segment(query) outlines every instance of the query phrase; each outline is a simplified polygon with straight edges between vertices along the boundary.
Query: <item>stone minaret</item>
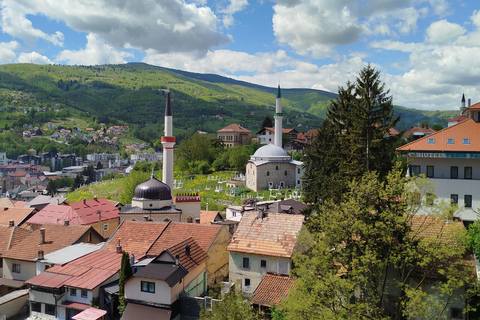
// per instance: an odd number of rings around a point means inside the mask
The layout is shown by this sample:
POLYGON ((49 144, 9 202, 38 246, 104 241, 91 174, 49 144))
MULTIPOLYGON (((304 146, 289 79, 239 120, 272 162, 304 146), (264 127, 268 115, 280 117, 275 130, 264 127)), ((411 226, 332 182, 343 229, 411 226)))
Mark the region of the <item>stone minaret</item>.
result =
POLYGON ((170 99, 170 93, 168 90, 167 95, 166 108, 165 110, 164 135, 161 140, 163 147, 163 176, 162 182, 169 186, 172 192, 173 197, 173 155, 175 142, 175 138, 172 132, 172 113, 170 99))
POLYGON ((282 122, 283 118, 282 107, 282 101, 281 97, 280 84, 278 87, 276 102, 276 110, 274 114, 275 123, 274 134, 274 145, 281 147, 282 147, 282 122))
POLYGON ((462 96, 460 111, 462 112, 466 109, 465 102, 465 97, 463 93, 462 96))

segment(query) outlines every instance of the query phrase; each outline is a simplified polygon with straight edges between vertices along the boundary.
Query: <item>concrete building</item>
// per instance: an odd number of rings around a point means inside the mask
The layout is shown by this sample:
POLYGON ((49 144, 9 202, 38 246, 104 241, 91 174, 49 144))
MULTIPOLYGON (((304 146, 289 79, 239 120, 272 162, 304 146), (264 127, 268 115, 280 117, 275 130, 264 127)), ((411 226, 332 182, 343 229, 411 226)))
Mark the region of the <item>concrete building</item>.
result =
POLYGON ((397 148, 397 150, 406 154, 409 165, 409 176, 415 176, 422 174, 429 178, 435 187, 434 191, 438 201, 442 200, 455 203, 464 208, 458 213, 461 219, 467 221, 474 221, 478 219, 476 212, 480 205, 480 102, 466 108, 463 113, 468 119, 397 148))
POLYGON ((224 145, 228 147, 232 147, 244 145, 248 145, 251 141, 252 133, 251 131, 237 124, 233 124, 217 131, 217 138, 221 140, 224 144, 224 145))

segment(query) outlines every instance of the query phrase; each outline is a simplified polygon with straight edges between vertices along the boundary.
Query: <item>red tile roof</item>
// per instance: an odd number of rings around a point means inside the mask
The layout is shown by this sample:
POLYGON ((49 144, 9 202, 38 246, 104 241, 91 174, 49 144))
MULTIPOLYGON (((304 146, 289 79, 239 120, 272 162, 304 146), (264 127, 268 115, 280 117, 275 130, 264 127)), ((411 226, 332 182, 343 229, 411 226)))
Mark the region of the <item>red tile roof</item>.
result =
POLYGON ((294 280, 287 276, 270 274, 264 274, 260 283, 257 288, 253 294, 252 303, 255 304, 270 307, 273 305, 280 305, 281 301, 287 297, 290 291, 294 284, 294 280))
POLYGON ((171 253, 173 257, 179 256, 179 261, 182 266, 189 272, 207 260, 209 256, 196 242, 193 237, 189 237, 189 238, 167 249, 167 251, 171 253), (189 254, 187 254, 186 250, 186 246, 189 246, 189 254))
POLYGON ((122 249, 130 254, 134 254, 136 258, 143 257, 155 241, 167 226, 167 223, 128 221, 123 221, 119 226, 113 235, 112 235, 103 250, 116 250, 119 240, 122 249))
POLYGON ((200 224, 205 224, 210 225, 219 214, 219 212, 217 211, 211 211, 201 210, 200 213, 200 224))
POLYGON ((447 152, 480 152, 480 123, 476 123, 473 119, 470 118, 466 120, 416 140, 397 148, 398 151, 424 151, 447 152), (463 144, 463 139, 469 139, 469 144, 463 144), (447 143, 447 139, 453 139, 454 143, 450 144, 447 143), (428 143, 429 139, 433 139, 434 143, 428 143))
POLYGON ((298 235, 303 225, 304 215, 277 214, 269 213, 264 219, 257 219, 257 212, 245 212, 231 241, 227 248, 228 251, 251 253, 261 255, 285 257, 292 257, 293 251, 295 247, 298 235))
POLYGON ((411 134, 420 133, 424 133, 430 134, 436 132, 434 129, 430 128, 426 128, 415 126, 416 127, 412 127, 411 129, 404 133, 404 137, 408 139, 409 138, 411 134))
POLYGON ((161 235, 156 240, 148 251, 147 255, 157 255, 166 249, 184 240, 189 237, 193 237, 197 244, 207 253, 221 228, 219 225, 208 225, 177 222, 172 221, 161 235))
POLYGON ((21 240, 31 233, 27 230, 22 228, 16 227, 10 227, 3 225, 0 228, 0 255, 2 255, 13 246, 17 244, 21 240))
POLYGON ((456 122, 454 121, 460 122, 465 120, 469 118, 463 115, 459 115, 461 116, 458 116, 447 121, 448 122, 456 122))
POLYGON ((99 221, 99 210, 101 210, 101 220, 105 221, 113 219, 119 219, 119 209, 114 206, 111 202, 105 199, 92 199, 66 204, 68 205, 60 205, 50 204, 46 206, 26 222, 28 223, 38 225, 42 225, 46 223, 56 223, 63 224, 65 220, 69 221, 70 225, 89 225, 99 221))
POLYGON ((45 243, 40 244, 40 229, 33 231, 21 240, 3 255, 4 258, 32 261, 37 258, 39 250, 43 250, 45 255, 46 254, 50 253, 76 243, 85 233, 91 229, 91 227, 85 226, 65 226, 57 224, 46 224, 42 226, 45 228, 45 243))
POLYGON ((236 132, 251 133, 251 131, 237 124, 232 124, 228 126, 217 131, 217 133, 220 132, 236 132))
POLYGON ((57 288, 61 286, 65 286, 79 288, 88 290, 92 290, 113 276, 120 270, 122 253, 117 253, 113 251, 99 250, 79 258, 61 266, 56 265, 48 269, 44 272, 28 280, 27 283, 33 285, 53 288, 57 288))
POLYGON ((0 207, 0 224, 3 225, 8 225, 10 220, 13 220, 15 225, 19 226, 32 215, 35 208, 28 208, 6 207, 0 207))

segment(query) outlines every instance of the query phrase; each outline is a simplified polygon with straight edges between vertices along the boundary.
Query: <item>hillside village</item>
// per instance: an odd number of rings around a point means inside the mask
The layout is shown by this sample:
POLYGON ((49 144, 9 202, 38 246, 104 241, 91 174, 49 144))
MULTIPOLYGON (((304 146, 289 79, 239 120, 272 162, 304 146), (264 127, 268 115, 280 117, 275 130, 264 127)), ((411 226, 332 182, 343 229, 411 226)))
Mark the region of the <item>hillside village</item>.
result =
MULTIPOLYGON (((173 133, 174 107, 168 91, 164 118, 163 153, 132 154, 128 163, 118 153, 89 154, 86 159, 71 155, 46 153, 23 155, 14 161, 6 158, 6 153, 0 153, 0 163, 2 193, 0 215, 0 313, 8 319, 198 319, 203 312, 213 310, 227 291, 241 292, 258 312, 268 318, 272 307, 279 306, 295 287, 294 255, 307 250, 302 239, 310 237, 304 214, 307 205, 300 198, 248 199, 241 205, 229 205, 225 212, 200 210, 201 197, 196 193, 175 193, 174 167, 175 137, 173 133), (152 172, 150 178, 136 185, 130 204, 103 198, 85 199, 75 202, 65 200, 69 189, 46 190, 50 181, 91 173, 93 182, 110 173, 128 174, 128 165, 137 161, 161 161, 163 167, 161 180, 152 172), (125 279, 124 268, 131 269, 131 276, 125 279)), ((408 157, 408 175, 413 177, 423 174, 436 184, 437 201, 445 200, 463 206, 464 210, 449 220, 418 214, 409 221, 409 226, 420 239, 427 239, 433 236, 450 243, 450 230, 463 230, 477 219, 475 209, 480 206, 480 193, 476 192, 480 171, 474 161, 480 155, 480 146, 475 138, 480 127, 480 103, 461 107, 463 117, 452 119, 447 128, 437 132, 429 128, 417 127, 402 133, 407 143, 397 149, 408 157)), ((278 191, 303 189, 304 162, 292 159, 285 150, 303 150, 320 131, 314 129, 304 133, 282 128, 283 118, 281 90, 278 86, 273 127, 264 127, 253 136, 251 131, 235 123, 217 131, 217 137, 228 147, 249 144, 252 139, 262 144, 246 163, 245 174, 229 182, 231 188, 278 191), (284 135, 289 136, 288 144, 281 142, 284 135)), ((57 131, 52 123, 53 138, 106 139, 114 144, 114 138, 129 130, 128 126, 105 127, 96 131, 91 128, 57 131)), ((448 297, 442 317, 450 319, 466 319, 467 313, 464 295, 471 284, 466 283, 448 297)), ((412 281, 428 277, 424 292, 442 303, 445 297, 435 295, 436 285, 445 281, 445 276, 434 272, 414 269, 412 281)), ((480 270, 477 259, 470 253, 463 256, 465 264, 476 278, 475 269, 480 270)), ((348 277, 347 266, 335 265, 338 278, 348 277)), ((34 128, 26 128, 23 134, 26 138, 33 136, 34 128)), ((399 135, 401 131, 391 128, 384 136, 399 135)), ((389 300, 395 298, 395 287, 388 287, 389 300)), ((396 276, 393 271, 388 280, 395 284, 396 276)))

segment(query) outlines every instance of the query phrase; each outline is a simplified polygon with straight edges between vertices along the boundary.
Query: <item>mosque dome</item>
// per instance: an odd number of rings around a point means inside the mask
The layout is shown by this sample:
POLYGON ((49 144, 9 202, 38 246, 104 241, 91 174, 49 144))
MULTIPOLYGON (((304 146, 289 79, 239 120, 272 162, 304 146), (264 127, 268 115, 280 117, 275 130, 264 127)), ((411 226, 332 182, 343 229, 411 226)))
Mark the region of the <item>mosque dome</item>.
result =
POLYGON ((286 153, 284 149, 278 146, 276 146, 272 144, 267 144, 269 145, 262 146, 261 148, 257 149, 253 156, 250 158, 253 160, 263 160, 270 161, 272 160, 287 161, 291 159, 289 155, 286 153))
POLYGON ((170 200, 172 199, 170 187, 157 179, 153 175, 150 179, 136 186, 132 200, 138 200, 142 201, 149 200, 170 200))

